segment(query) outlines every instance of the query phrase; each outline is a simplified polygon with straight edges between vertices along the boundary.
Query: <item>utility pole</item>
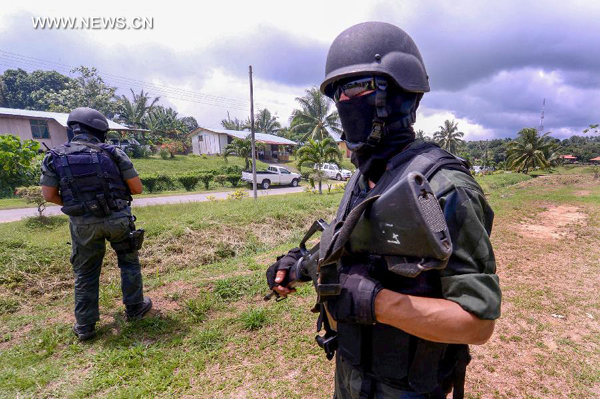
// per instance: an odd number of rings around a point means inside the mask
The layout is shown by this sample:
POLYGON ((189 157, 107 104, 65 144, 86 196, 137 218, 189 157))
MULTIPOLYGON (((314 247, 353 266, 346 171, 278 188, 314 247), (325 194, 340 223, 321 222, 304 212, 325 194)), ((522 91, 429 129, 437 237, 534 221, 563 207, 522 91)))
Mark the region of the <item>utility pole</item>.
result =
POLYGON ((249 69, 250 97, 251 123, 251 140, 252 162, 253 186, 253 196, 256 201, 257 198, 257 187, 256 164, 256 152, 254 120, 254 115, 253 92, 252 67, 250 64, 249 69))
POLYGON ((543 133, 544 126, 543 122, 544 122, 545 101, 545 97, 543 100, 543 101, 541 113, 539 129, 538 129, 540 133, 543 133))

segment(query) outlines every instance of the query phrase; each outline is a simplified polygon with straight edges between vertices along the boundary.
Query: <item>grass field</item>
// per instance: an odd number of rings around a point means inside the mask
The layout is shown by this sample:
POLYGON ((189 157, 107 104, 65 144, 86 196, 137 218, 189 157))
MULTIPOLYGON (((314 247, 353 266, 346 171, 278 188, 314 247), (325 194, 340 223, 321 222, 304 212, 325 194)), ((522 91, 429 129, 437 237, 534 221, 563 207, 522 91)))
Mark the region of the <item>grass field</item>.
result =
MULTIPOLYGON (((198 172, 210 170, 219 170, 228 166, 238 166, 244 169, 245 163, 243 158, 235 157, 228 157, 227 163, 222 156, 203 156, 189 155, 185 156, 179 155, 174 157, 176 158, 163 160, 162 158, 154 156, 146 159, 132 159, 134 165, 142 177, 148 174, 166 174, 171 175, 190 172, 198 172)), ((269 165, 257 160, 257 169, 265 169, 269 165)))
MULTIPOLYGON (((301 194, 259 199, 258 206, 252 200, 228 201, 142 208, 135 211, 148 237, 141 254, 146 292, 155 302, 156 311, 140 322, 126 323, 121 312, 119 276, 113 253, 108 256, 102 278, 100 337, 87 344, 78 343, 72 333, 72 275, 69 264, 68 225, 64 217, 55 217, 50 225, 41 226, 30 220, 0 225, 0 397, 176 397, 331 398, 333 366, 314 342, 315 315, 309 312, 315 298, 311 287, 303 287, 297 296, 278 303, 261 301, 265 292, 264 269, 276 256, 295 244, 315 217, 329 217, 335 210, 342 194, 322 195, 301 194)), ((589 175, 547 175, 510 185, 509 175, 486 176, 482 181, 496 214, 493 237, 503 293, 503 315, 489 344, 472 347, 473 358, 467 377, 467 398, 587 398, 600 396, 600 294, 598 289, 600 262, 600 182, 589 175)))

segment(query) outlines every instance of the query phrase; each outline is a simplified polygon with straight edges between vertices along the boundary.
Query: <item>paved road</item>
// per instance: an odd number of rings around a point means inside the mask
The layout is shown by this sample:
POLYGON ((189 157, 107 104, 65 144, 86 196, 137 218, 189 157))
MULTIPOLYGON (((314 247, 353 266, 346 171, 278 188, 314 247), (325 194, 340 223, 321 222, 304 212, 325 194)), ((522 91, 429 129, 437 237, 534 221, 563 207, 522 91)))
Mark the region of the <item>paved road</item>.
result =
MULTIPOLYGON (((167 196, 139 198, 133 200, 133 207, 167 204, 172 204, 192 202, 202 202, 210 200, 206 197, 212 196, 218 199, 225 199, 231 191, 226 192, 213 192, 198 194, 190 194, 167 196)), ((0 223, 17 221, 27 217, 34 216, 37 214, 36 208, 20 208, 14 209, 0 210, 0 223)), ((258 190, 258 196, 271 195, 280 195, 294 193, 298 193, 304 191, 304 187, 274 187, 267 190, 258 190)), ((51 206, 46 209, 45 214, 49 216, 62 214, 59 206, 51 206)), ((247 190, 250 196, 252 196, 252 190, 247 190)))

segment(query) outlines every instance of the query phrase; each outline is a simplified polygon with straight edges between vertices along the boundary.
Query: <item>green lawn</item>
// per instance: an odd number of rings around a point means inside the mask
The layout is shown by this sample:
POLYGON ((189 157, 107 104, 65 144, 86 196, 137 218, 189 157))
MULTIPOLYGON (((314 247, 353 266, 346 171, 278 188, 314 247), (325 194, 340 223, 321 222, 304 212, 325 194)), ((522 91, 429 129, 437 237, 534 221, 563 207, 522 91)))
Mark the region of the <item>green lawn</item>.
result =
MULTIPOLYGON (((295 195, 189 204, 137 208, 138 225, 147 231, 147 239, 141 252, 146 293, 154 300, 156 310, 142 322, 126 323, 121 312, 119 274, 113 253, 108 255, 103 272, 100 301, 102 318, 98 338, 89 343, 79 344, 72 334, 72 274, 68 260, 70 252, 67 217, 55 217, 45 226, 29 220, 0 225, 0 397, 119 397, 238 397, 331 398, 333 366, 314 342, 315 315, 309 312, 315 298, 311 286, 303 286, 297 295, 285 301, 264 303, 264 270, 277 256, 296 244, 312 221, 320 216, 328 220, 334 213, 342 193, 321 196, 304 193, 295 195)), ((492 238, 504 295, 503 316, 497 323, 495 335, 487 345, 472 347, 473 362, 468 368, 466 393, 468 398, 593 397, 600 382, 597 323, 600 318, 600 294, 596 287, 600 264, 600 182, 589 175, 550 176, 507 185, 504 174, 480 178, 496 215, 492 238), (563 215, 582 215, 579 224, 553 226, 566 237, 543 239, 544 228, 550 229, 557 220, 543 220, 546 212, 556 209, 563 215), (524 225, 538 226, 530 235, 524 225)))

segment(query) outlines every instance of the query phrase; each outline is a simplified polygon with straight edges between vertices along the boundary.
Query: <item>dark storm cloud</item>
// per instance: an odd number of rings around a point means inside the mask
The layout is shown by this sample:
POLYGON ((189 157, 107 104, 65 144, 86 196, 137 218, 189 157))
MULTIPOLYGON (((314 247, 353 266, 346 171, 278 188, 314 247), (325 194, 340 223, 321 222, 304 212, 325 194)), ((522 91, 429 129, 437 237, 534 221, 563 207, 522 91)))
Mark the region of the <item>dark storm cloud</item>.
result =
MULTIPOLYGON (((452 2, 424 1, 414 4, 406 2, 381 3, 374 9, 373 18, 394 23, 403 28, 415 39, 424 57, 434 90, 456 90, 461 89, 476 81, 493 75, 501 71, 533 67, 549 70, 559 70, 577 72, 572 76, 578 80, 586 73, 596 75, 600 67, 600 27, 598 23, 600 8, 591 2, 537 1, 530 0, 497 2, 463 1, 452 2)), ((600 83, 594 80, 596 86, 600 83)))
POLYGON ((286 32, 272 26, 261 26, 242 37, 228 37, 208 48, 204 55, 212 60, 212 65, 222 67, 235 74, 247 76, 247 66, 251 64, 258 77, 265 80, 292 86, 308 86, 318 84, 323 75, 328 45, 310 38, 293 36, 286 32))
POLYGON ((582 129, 600 118, 600 3, 579 1, 527 1, 485 2, 460 0, 453 2, 382 2, 374 9, 373 18, 393 23, 405 29, 413 38, 421 50, 430 77, 432 92, 426 95, 422 104, 430 110, 449 111, 461 118, 466 118, 494 131, 495 136, 514 136, 522 127, 538 127, 542 100, 546 98, 545 128, 558 132, 557 136, 580 134, 582 129))

